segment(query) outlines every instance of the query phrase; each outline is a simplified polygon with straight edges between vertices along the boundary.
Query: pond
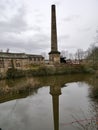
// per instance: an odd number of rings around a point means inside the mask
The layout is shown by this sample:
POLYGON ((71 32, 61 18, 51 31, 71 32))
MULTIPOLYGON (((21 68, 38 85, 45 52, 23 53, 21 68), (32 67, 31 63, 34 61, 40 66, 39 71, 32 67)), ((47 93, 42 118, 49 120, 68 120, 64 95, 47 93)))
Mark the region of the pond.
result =
POLYGON ((0 93, 0 126, 1 130, 97 130, 98 128, 98 100, 91 97, 94 97, 94 88, 98 87, 97 85, 98 83, 97 79, 93 76, 85 75, 64 75, 62 76, 38 77, 34 78, 27 78, 12 80, 6 80, 0 81, 0 91, 6 89, 5 93, 0 93), (23 86, 29 88, 25 90, 23 86), (17 90, 21 88, 21 92, 17 90), (11 94, 8 90, 12 91, 11 94), (33 86, 31 87, 28 86, 33 86))

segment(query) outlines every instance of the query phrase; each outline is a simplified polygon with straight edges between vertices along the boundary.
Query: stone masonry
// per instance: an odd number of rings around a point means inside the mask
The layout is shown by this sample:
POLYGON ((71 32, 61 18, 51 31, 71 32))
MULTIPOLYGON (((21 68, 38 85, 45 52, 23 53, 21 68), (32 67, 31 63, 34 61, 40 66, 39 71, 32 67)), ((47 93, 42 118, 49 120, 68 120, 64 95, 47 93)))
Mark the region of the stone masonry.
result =
POLYGON ((50 63, 60 63, 60 52, 58 51, 57 40, 57 34, 56 21, 56 10, 55 5, 52 5, 51 10, 51 52, 49 52, 49 59, 50 63))

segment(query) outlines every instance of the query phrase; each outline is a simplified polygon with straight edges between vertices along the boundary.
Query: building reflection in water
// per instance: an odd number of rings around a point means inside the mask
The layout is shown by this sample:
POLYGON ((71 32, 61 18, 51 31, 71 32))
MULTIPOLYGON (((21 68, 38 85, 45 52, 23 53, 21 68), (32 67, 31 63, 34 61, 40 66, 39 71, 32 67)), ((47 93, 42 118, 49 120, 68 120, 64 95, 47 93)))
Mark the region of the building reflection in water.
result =
POLYGON ((54 86, 50 86, 50 93, 52 96, 53 110, 53 114, 54 126, 54 130, 59 130, 59 95, 61 95, 61 87, 54 86))

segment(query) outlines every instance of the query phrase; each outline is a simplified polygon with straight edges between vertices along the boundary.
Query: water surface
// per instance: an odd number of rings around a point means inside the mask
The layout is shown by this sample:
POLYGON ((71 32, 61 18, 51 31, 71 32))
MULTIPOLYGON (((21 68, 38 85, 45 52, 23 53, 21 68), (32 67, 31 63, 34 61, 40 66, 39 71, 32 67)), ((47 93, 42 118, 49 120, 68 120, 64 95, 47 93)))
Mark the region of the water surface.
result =
POLYGON ((12 93, 1 94, 0 97, 0 128, 2 128, 2 130, 51 130, 73 130, 84 129, 86 126, 88 130, 92 130, 93 129, 97 130, 97 123, 95 119, 98 113, 97 112, 97 102, 90 97, 91 94, 93 94, 93 87, 97 87, 97 79, 94 78, 89 76, 79 75, 71 75, 73 76, 67 75, 69 76, 59 76, 43 77, 29 78, 6 81, 0 81, 0 85, 1 91, 3 87, 7 88, 7 91, 10 87, 12 91, 15 88, 23 88, 23 86, 28 86, 32 85, 34 89, 27 89, 22 92, 22 89, 18 93, 17 91, 12 93))

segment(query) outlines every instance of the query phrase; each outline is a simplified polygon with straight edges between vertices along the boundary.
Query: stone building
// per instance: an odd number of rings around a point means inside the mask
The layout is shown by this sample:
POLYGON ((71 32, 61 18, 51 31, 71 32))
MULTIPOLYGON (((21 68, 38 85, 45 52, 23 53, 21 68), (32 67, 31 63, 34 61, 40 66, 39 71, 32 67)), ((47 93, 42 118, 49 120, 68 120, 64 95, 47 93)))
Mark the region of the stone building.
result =
POLYGON ((44 57, 40 55, 34 55, 22 53, 14 53, 0 52, 0 73, 6 73, 6 72, 8 69, 13 67, 17 69, 22 69, 23 70, 27 69, 29 65, 34 64, 40 64, 44 63, 44 57))

